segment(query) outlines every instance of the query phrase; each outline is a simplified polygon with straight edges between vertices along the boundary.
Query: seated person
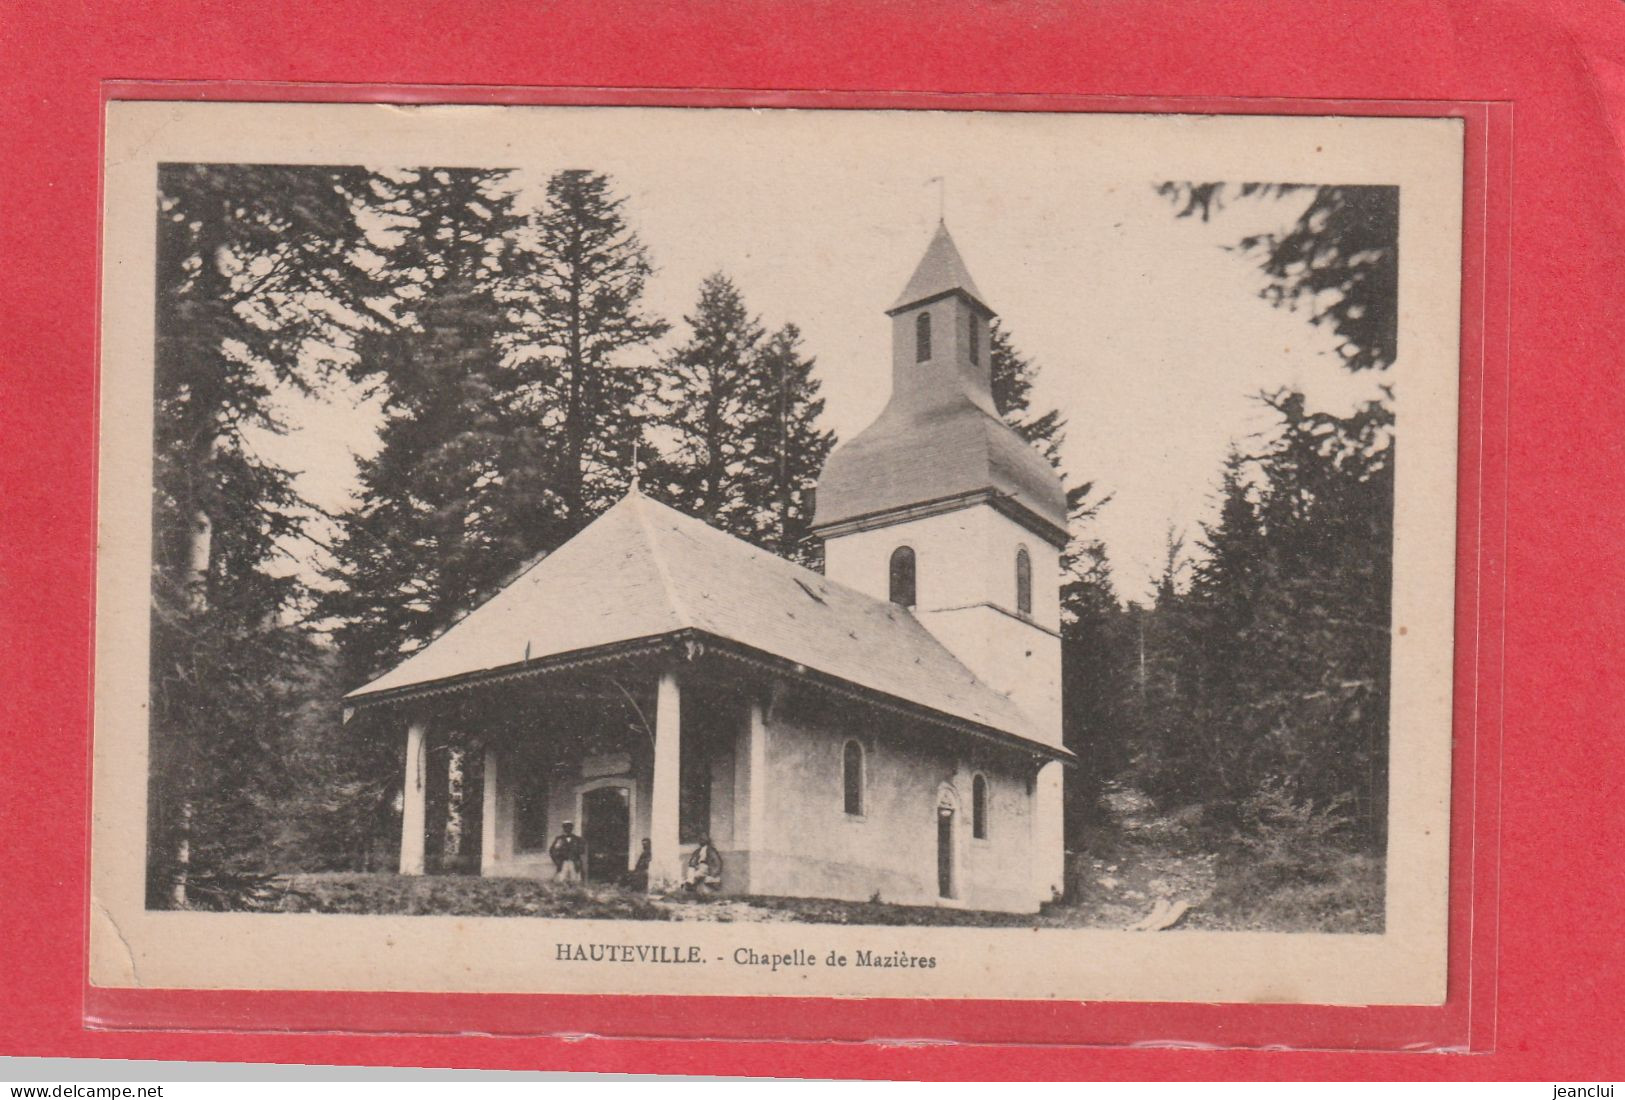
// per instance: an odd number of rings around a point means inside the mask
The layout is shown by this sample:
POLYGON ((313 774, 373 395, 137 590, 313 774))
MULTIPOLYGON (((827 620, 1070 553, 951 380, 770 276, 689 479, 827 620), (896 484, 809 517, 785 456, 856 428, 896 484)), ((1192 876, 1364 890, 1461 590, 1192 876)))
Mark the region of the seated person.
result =
POLYGON ((630 890, 647 891, 649 882, 649 874, 652 857, 651 839, 644 838, 639 856, 633 869, 626 874, 626 884, 630 890))
POLYGON ((684 888, 693 893, 715 892, 721 889, 723 865, 722 858, 707 834, 688 859, 684 874, 684 888))

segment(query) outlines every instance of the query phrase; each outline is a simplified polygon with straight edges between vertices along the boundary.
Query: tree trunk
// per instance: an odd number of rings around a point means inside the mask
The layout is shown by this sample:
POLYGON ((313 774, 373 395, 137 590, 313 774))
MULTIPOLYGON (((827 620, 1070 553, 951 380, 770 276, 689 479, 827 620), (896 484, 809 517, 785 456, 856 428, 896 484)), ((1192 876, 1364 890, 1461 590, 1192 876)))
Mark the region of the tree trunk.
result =
MULTIPOLYGON (((208 590, 213 544, 212 538, 213 528, 212 520, 205 508, 199 505, 194 508, 187 535, 185 591, 190 609, 195 614, 206 612, 208 605, 208 590)), ((187 906, 190 866, 192 821, 194 809, 191 797, 183 797, 177 808, 177 826, 174 847, 175 872, 172 879, 170 895, 172 904, 178 909, 187 906)), ((216 434, 205 450, 207 458, 200 473, 205 475, 220 447, 220 439, 216 434)))
POLYGON ((186 907, 188 900, 188 885, 190 866, 190 847, 193 804, 189 798, 182 800, 179 806, 175 845, 175 871, 172 879, 170 895, 172 905, 177 909, 186 907))
POLYGON ((188 536, 185 588, 191 610, 201 612, 207 608, 207 591, 212 545, 212 521, 205 509, 199 508, 193 512, 188 536))

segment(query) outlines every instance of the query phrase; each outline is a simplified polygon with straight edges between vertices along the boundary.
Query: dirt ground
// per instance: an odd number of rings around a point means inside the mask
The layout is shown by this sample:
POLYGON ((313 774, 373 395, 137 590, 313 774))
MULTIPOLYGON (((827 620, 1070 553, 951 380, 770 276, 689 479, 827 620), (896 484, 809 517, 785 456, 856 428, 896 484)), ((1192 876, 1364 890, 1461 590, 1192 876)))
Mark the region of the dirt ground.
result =
POLYGON ((1373 855, 1332 850, 1306 851, 1284 864, 1263 863, 1233 839, 1218 837, 1201 825, 1201 808, 1163 814, 1140 792, 1116 788, 1105 797, 1108 820, 1090 832, 1085 851, 1071 854, 1070 902, 1052 915, 1068 927, 1131 928, 1152 915, 1183 909, 1168 929, 1359 933, 1379 933, 1383 927, 1383 861, 1373 855))
POLYGON ((1218 846, 1198 826, 1198 812, 1162 814, 1138 792, 1118 790, 1108 795, 1109 820, 1089 833, 1087 849, 1069 855, 1069 899, 1028 915, 879 903, 779 897, 708 897, 646 895, 610 885, 556 885, 547 881, 455 875, 405 877, 389 874, 334 873, 290 875, 278 879, 280 911, 568 917, 589 919, 1128 929, 1151 924, 1163 929, 1377 932, 1382 928, 1382 861, 1356 855, 1342 855, 1271 878, 1234 848, 1218 846))
POLYGON ((1069 887, 1073 897, 1066 926, 1127 929, 1148 918, 1161 900, 1171 906, 1183 902, 1187 912, 1173 927, 1206 927, 1204 910, 1215 891, 1218 854, 1202 850, 1194 835, 1194 822, 1187 816, 1158 814, 1148 799, 1134 791, 1114 791, 1106 797, 1111 820, 1090 833, 1086 850, 1071 854, 1069 887))

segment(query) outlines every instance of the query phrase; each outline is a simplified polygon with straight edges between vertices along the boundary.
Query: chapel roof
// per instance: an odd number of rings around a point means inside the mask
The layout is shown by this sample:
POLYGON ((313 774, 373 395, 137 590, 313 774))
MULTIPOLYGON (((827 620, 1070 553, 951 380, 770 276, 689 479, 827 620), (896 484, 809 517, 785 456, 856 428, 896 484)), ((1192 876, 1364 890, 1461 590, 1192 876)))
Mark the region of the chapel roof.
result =
POLYGON ((1053 754, 1036 725, 1007 697, 978 679, 905 609, 859 592, 727 534, 648 497, 635 488, 619 502, 436 639, 385 674, 345 696, 352 703, 413 687, 506 669, 632 641, 691 630, 752 649, 834 679, 967 723, 1021 739, 1053 754))

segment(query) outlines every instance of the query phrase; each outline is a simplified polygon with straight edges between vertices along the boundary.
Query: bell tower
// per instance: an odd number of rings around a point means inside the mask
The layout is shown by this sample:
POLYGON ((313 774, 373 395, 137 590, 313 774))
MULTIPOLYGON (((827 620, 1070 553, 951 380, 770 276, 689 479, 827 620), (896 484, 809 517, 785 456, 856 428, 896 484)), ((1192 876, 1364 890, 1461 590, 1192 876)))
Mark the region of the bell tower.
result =
POLYGON ((907 287, 887 312, 893 323, 892 403, 918 414, 966 400, 995 419, 998 414, 992 398, 988 328, 995 314, 985 303, 969 274, 944 222, 940 224, 907 287))
MULTIPOLYGON (((992 397, 989 328, 995 315, 972 279, 946 225, 940 223, 912 277, 888 312, 892 328, 892 391, 887 406, 870 426, 832 451, 819 480, 814 531, 824 539, 826 575, 837 581, 905 607, 978 678, 1011 698, 1031 721, 1035 738, 1057 746, 1062 744, 1060 668, 1060 555, 1068 538, 1065 487, 1051 464, 999 416, 992 397)), ((1051 764, 1035 777, 1035 890, 1042 902, 1060 882, 1060 766, 1051 764)))

